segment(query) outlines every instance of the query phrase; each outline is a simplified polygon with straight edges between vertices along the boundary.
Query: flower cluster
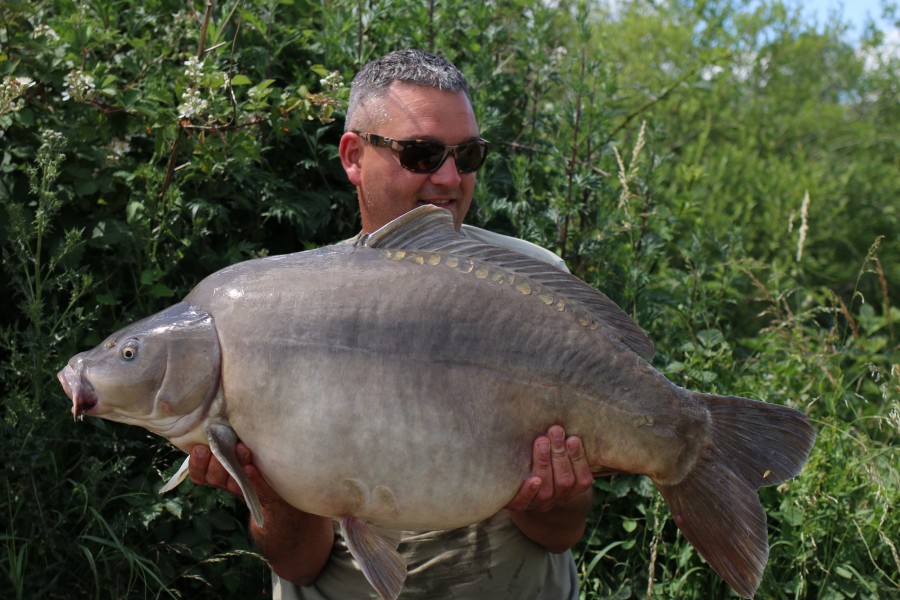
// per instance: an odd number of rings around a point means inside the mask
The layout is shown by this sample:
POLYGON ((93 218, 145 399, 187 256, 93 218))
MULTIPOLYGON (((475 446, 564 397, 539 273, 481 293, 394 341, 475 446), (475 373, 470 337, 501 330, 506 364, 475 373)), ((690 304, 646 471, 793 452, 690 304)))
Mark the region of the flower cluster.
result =
POLYGON ((26 77, 15 77, 5 76, 0 84, 0 115, 18 111, 24 106, 24 101, 21 97, 26 91, 26 90, 34 85, 34 81, 30 78, 26 77))
POLYGON ((128 139, 116 138, 106 147, 105 158, 111 163, 118 163, 126 156, 131 149, 130 143, 128 139))
POLYGON ((53 41, 58 41, 60 38, 58 34, 49 26, 42 23, 35 26, 33 32, 34 38, 46 37, 53 41))
POLYGON ((184 75, 188 80, 188 87, 182 94, 181 99, 181 103, 178 107, 178 114, 180 118, 187 119, 193 119, 202 116, 207 111, 209 103, 207 100, 201 97, 201 82, 204 72, 204 62, 195 56, 190 56, 183 64, 185 68, 184 75))
POLYGON ((205 112, 208 106, 208 101, 202 98, 200 90, 195 88, 190 88, 184 91, 181 98, 182 102, 178 107, 179 117, 189 119, 199 116, 205 112))
POLYGON ((320 83, 326 93, 333 93, 338 91, 345 86, 344 85, 343 76, 336 70, 324 78, 320 79, 320 83))
POLYGON ((550 56, 550 60, 551 64, 559 65, 563 63, 567 56, 568 52, 567 48, 563 46, 557 46, 552 52, 550 56))
POLYGON ((192 83, 197 83, 202 75, 203 71, 204 62, 199 59, 195 56, 193 56, 183 63, 185 67, 184 75, 190 79, 192 83))
POLYGON ((71 72, 64 77, 66 88, 62 94, 62 99, 67 100, 71 99, 80 102, 89 102, 93 97, 95 85, 93 76, 74 68, 71 72))

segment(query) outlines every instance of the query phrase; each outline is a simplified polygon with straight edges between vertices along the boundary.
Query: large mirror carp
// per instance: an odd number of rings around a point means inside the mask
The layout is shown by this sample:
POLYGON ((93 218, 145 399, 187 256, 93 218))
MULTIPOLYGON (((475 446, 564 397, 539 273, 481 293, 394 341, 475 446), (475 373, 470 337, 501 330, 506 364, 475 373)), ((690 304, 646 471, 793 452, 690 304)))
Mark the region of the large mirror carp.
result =
MULTIPOLYGON (((766 519, 756 491, 799 474, 816 436, 804 415, 791 408, 743 398, 698 393, 674 385, 650 365, 654 347, 643 331, 608 298, 575 277, 533 259, 459 236, 447 211, 425 205, 350 244, 243 262, 209 275, 176 305, 115 333, 96 348, 73 357, 58 375, 77 415, 89 415, 143 427, 186 451, 205 443, 240 483, 254 519, 261 521, 260 505, 237 463, 233 447, 242 439, 275 492, 300 510, 337 519, 350 549, 369 581, 384 598, 397 598, 406 576, 406 566, 385 532, 448 529, 475 523, 494 515, 510 500, 530 471, 532 441, 552 424, 561 424, 569 435, 580 435, 594 473, 627 472, 649 476, 663 496, 678 527, 718 574, 741 596, 751 597, 759 585, 768 555, 766 519)), ((183 467, 164 489, 172 488, 186 475, 183 467)))

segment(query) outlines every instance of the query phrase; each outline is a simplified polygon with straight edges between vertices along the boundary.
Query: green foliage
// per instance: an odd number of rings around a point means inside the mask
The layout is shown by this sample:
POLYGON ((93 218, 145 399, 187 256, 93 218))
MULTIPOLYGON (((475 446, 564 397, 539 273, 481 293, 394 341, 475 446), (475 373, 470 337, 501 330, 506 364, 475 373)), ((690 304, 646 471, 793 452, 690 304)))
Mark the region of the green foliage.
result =
MULTIPOLYGON (((681 386, 784 403, 808 412, 820 434, 809 463, 799 478, 762 491, 772 547, 760 598, 882 598, 900 593, 898 434, 900 427, 900 361, 897 357, 900 285, 898 58, 875 27, 855 47, 846 41, 842 24, 814 27, 781 2, 621 3, 504 1, 474 2, 252 0, 215 3, 38 0, 0 2, 0 240, 4 293, 0 297, 0 457, 2 464, 0 587, 12 598, 266 597, 269 571, 246 538, 246 510, 227 495, 189 485, 163 497, 155 493, 181 460, 180 452, 142 431, 93 419, 72 424, 54 374, 73 353, 94 345, 110 330, 165 307, 218 267, 256 256, 296 251, 346 238, 358 229, 354 195, 336 160, 347 82, 363 62, 398 47, 416 46, 444 53, 467 73, 479 122, 494 149, 480 177, 471 222, 538 242, 561 253, 577 275, 606 292, 637 319, 657 345, 655 365, 681 386)), ((620 476, 597 481, 596 508, 577 552, 584 598, 709 598, 731 594, 678 532, 657 493, 645 478, 620 476)))

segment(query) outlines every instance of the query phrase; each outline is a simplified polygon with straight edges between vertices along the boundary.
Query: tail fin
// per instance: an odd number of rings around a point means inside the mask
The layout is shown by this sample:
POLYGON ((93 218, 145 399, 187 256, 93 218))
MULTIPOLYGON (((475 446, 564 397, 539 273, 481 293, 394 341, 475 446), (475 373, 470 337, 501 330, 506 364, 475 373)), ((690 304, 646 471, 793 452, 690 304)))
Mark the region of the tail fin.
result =
POLYGON ((816 436, 805 415, 791 408, 742 398, 695 393, 695 397, 706 403, 710 412, 712 441, 683 480, 673 485, 657 485, 668 505, 677 526, 716 572, 742 597, 752 597, 759 585, 768 557, 766 517, 756 493, 760 487, 777 484, 798 474, 807 458, 816 436))

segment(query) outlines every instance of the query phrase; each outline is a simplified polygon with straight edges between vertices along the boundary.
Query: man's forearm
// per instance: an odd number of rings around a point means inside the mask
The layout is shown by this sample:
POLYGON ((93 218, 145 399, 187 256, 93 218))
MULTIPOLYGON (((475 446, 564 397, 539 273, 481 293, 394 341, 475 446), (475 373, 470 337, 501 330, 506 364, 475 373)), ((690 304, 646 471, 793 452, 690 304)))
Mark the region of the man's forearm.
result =
POLYGON ((311 584, 323 569, 329 558, 333 544, 334 533, 331 519, 303 512, 283 502, 279 501, 263 506, 265 524, 263 528, 258 527, 251 519, 250 533, 255 544, 269 561, 274 572, 282 578, 302 586, 311 584))
POLYGON ((567 503, 545 512, 538 510, 517 511, 508 509, 508 513, 513 522, 522 532, 528 538, 551 552, 558 553, 566 551, 577 543, 583 535, 585 530, 586 517, 592 506, 593 490, 588 488, 573 498, 567 503))

